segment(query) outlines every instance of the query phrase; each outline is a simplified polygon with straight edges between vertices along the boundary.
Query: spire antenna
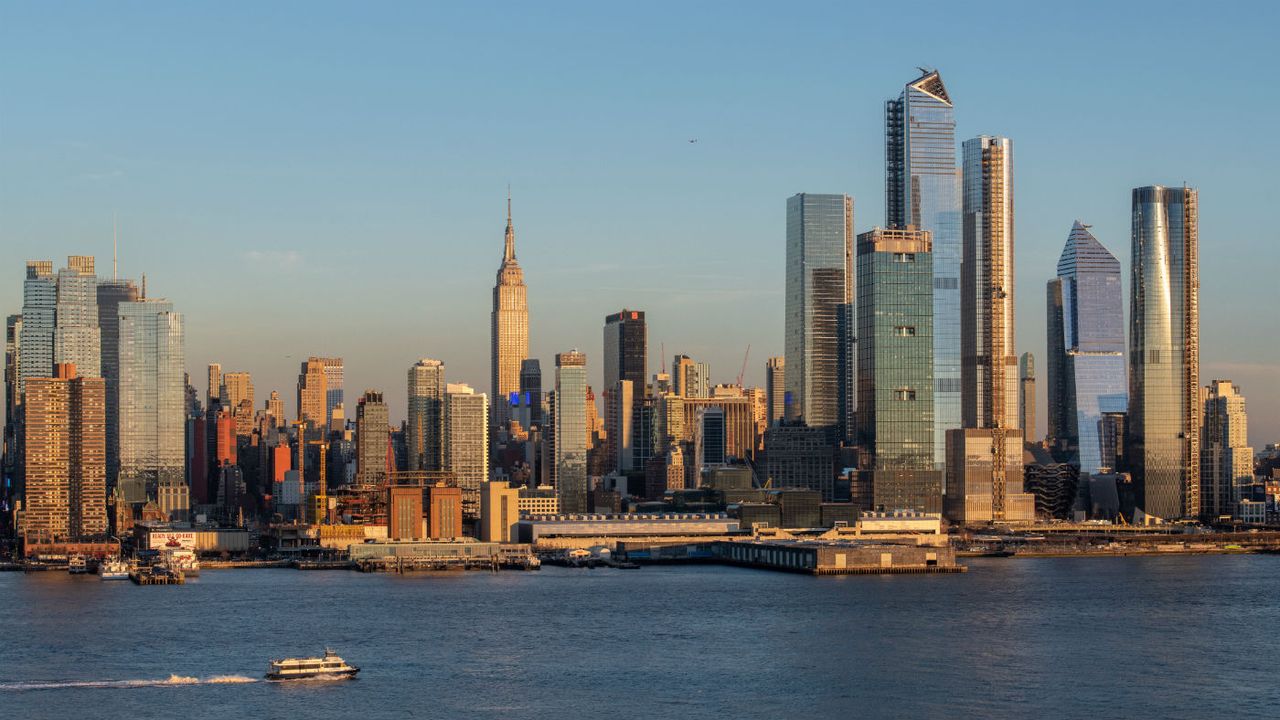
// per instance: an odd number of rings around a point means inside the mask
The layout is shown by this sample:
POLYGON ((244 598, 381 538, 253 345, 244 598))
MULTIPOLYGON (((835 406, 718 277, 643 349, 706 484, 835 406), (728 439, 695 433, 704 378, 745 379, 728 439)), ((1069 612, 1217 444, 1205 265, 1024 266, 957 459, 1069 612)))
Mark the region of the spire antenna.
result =
POLYGON ((117 213, 113 210, 113 280, 118 280, 118 218, 117 213))
POLYGON ((508 212, 507 223, 505 233, 504 264, 515 260, 515 242, 513 225, 511 207, 511 195, 510 186, 508 183, 508 190, 507 205, 508 212))

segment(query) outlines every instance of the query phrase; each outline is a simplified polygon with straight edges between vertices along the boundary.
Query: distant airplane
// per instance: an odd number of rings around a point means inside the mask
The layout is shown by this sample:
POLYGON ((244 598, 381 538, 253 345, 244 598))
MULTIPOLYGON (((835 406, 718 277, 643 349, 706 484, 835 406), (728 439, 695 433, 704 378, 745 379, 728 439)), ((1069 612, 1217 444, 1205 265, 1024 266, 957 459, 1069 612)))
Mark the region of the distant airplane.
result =
POLYGON ((688 142, 692 144, 693 143, 697 143, 698 141, 698 139, 694 138, 695 139, 690 139, 688 142))

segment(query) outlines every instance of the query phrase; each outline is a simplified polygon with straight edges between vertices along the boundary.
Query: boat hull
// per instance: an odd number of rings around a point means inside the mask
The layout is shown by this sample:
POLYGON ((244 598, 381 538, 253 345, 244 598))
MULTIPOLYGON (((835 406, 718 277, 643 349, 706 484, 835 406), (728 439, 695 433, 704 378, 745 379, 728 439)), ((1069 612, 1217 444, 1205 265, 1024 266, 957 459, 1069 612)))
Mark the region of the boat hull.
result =
POLYGON ((272 681, 290 681, 324 679, 348 679, 353 678, 361 670, 358 668, 351 668, 343 670, 331 671, 313 673, 266 673, 265 678, 272 681))

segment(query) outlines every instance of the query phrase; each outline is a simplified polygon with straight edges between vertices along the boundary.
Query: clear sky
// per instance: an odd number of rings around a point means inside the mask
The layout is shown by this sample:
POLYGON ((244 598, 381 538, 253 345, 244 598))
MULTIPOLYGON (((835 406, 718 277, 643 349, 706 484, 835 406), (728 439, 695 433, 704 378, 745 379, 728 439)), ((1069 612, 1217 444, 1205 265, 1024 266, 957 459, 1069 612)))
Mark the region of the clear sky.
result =
POLYGON ((577 346, 587 352, 598 385, 603 316, 624 307, 647 310, 653 369, 661 347, 710 362, 717 382, 732 382, 751 344, 747 382, 762 382, 765 357, 781 354, 785 198, 799 191, 852 193, 859 232, 883 222, 883 103, 927 65, 939 68, 957 107, 958 135, 1003 134, 1015 140, 1018 347, 1044 357, 1044 289, 1074 219, 1083 220, 1128 269, 1130 188, 1186 182, 1201 189, 1202 379, 1235 379, 1247 395, 1254 446, 1280 440, 1280 365, 1275 280, 1280 254, 1274 169, 1280 165, 1280 96, 1274 89, 1276 7, 1273 3, 1111 3, 1096 3, 388 3, 0 3, 0 269, 0 311, 19 312, 23 260, 96 253, 101 274, 110 275, 112 214, 119 214, 122 276, 147 275, 149 295, 169 297, 187 317, 187 364, 202 392, 205 363, 253 372, 259 401, 278 388, 292 409, 298 363, 309 354, 346 357, 349 413, 362 387, 385 389, 395 419, 404 415, 405 370, 421 355, 445 360, 449 378, 487 391, 491 289, 501 254, 507 184, 513 191, 518 253, 529 287, 532 349, 550 385, 554 353, 577 346))

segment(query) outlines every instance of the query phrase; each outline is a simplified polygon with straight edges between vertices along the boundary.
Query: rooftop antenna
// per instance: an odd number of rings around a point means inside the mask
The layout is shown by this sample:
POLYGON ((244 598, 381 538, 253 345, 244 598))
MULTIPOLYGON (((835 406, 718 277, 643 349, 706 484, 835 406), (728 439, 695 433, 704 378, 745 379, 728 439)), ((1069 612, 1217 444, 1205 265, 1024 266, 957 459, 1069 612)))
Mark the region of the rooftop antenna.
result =
POLYGON ((144 271, 141 276, 141 299, 146 300, 146 275, 144 271))
POLYGON ((118 220, 117 213, 113 210, 113 280, 118 280, 118 220))

